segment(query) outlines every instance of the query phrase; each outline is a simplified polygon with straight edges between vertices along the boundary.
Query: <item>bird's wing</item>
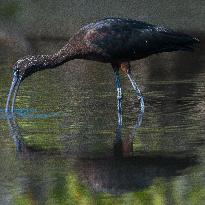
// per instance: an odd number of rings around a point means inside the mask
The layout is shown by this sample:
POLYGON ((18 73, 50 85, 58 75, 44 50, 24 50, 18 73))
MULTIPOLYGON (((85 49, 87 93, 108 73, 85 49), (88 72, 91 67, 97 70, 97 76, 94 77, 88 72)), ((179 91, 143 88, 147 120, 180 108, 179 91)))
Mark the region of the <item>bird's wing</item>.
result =
POLYGON ((92 24, 88 25, 86 34, 84 38, 90 48, 105 55, 109 56, 113 59, 121 59, 126 58, 135 59, 147 56, 152 54, 166 51, 183 50, 189 48, 190 44, 192 46, 195 41, 193 38, 188 35, 175 32, 170 29, 165 28, 165 27, 148 24, 144 22, 137 21, 126 19, 108 19, 99 22, 96 24, 92 24))
POLYGON ((147 45, 153 41, 152 31, 152 27, 148 24, 133 24, 129 23, 125 24, 114 23, 112 24, 103 24, 105 25, 89 28, 84 38, 84 39, 87 44, 91 49, 108 55, 114 59, 128 58, 134 55, 136 55, 140 52, 146 52, 149 48, 147 45))

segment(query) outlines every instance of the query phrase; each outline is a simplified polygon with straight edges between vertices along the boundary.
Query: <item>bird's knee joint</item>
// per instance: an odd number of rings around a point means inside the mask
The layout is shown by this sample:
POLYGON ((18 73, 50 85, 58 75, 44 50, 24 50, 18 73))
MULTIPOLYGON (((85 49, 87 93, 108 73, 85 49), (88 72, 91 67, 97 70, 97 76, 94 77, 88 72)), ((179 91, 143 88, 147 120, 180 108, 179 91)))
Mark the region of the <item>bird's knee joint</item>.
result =
POLYGON ((130 72, 130 63, 128 62, 124 62, 120 64, 120 68, 125 74, 129 74, 130 72))

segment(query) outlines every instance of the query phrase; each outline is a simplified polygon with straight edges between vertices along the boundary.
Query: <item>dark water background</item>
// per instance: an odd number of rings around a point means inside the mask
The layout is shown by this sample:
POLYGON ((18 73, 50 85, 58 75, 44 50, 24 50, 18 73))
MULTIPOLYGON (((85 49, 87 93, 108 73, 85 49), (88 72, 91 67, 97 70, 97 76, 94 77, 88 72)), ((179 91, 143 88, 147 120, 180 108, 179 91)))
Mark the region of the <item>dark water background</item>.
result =
POLYGON ((205 38, 205 5, 204 1, 85 1, 31 1, 1 1, 0 1, 0 181, 0 204, 4 205, 57 204, 106 204, 189 205, 205 205, 205 122, 205 46, 204 42, 205 38), (110 65, 80 60, 76 60, 69 62, 55 70, 49 70, 34 74, 21 85, 16 104, 16 113, 15 118, 7 118, 4 112, 7 95, 11 82, 12 64, 20 57, 29 54, 53 53, 63 46, 72 34, 83 24, 109 16, 127 17, 147 21, 151 23, 166 25, 180 31, 184 31, 200 38, 201 43, 194 53, 178 52, 174 53, 155 55, 143 60, 132 63, 132 70, 143 92, 145 99, 145 111, 142 124, 139 128, 135 126, 139 116, 139 105, 126 76, 122 75, 122 82, 124 94, 123 107, 123 127, 121 131, 117 130, 117 121, 116 94, 114 84, 114 76, 110 65))

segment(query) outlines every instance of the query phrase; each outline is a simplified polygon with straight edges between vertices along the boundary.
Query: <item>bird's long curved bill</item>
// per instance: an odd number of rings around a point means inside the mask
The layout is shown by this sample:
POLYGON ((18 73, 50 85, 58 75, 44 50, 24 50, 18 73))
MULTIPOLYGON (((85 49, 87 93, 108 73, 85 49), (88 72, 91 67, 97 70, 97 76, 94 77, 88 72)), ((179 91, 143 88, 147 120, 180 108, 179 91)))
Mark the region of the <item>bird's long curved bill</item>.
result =
POLYGON ((13 113, 15 104, 16 97, 21 81, 22 77, 18 75, 15 74, 17 73, 14 73, 12 82, 8 96, 6 106, 6 110, 4 110, 8 113, 9 112, 13 113), (9 106, 12 99, 11 109, 9 109, 9 106), (13 95, 13 99, 12 97, 13 95))

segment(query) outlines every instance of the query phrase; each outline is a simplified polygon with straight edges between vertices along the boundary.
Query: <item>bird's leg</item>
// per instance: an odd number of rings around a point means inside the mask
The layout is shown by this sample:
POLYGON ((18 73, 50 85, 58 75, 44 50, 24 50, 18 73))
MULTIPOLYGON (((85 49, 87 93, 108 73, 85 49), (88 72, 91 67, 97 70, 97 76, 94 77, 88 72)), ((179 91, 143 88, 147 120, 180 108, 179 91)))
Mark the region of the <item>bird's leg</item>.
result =
POLYGON ((118 116, 118 126, 121 127, 122 125, 122 99, 123 97, 121 85, 119 74, 119 69, 114 69, 115 75, 115 83, 117 91, 117 100, 118 116))
POLYGON ((127 74, 128 77, 132 85, 132 86, 136 92, 137 96, 137 97, 140 101, 140 108, 142 113, 144 113, 144 100, 140 90, 138 86, 137 85, 137 84, 133 78, 133 77, 130 70, 129 71, 127 74))

